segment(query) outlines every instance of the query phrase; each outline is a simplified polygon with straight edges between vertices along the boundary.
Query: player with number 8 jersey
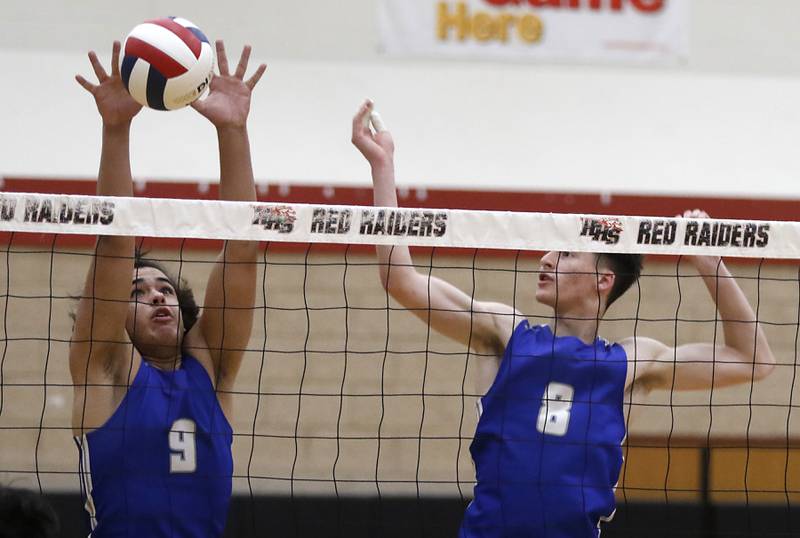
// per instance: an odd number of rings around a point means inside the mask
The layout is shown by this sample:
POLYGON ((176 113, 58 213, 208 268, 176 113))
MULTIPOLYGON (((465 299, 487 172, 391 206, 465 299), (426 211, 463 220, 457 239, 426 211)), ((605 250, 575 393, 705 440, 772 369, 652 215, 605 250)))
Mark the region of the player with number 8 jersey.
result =
POLYGON ((504 529, 538 529, 542 536, 585 536, 614 513, 614 491, 622 463, 621 444, 626 433, 622 406, 627 366, 625 351, 619 344, 611 344, 600 338, 589 344, 573 336, 556 337, 548 325, 531 326, 524 320, 518 324, 509 341, 492 386, 479 402, 479 422, 470 448, 477 474, 474 499, 464 516, 464 536, 495 536, 504 529))
MULTIPOLYGON (((74 393, 72 421, 80 456, 79 471, 92 538, 124 536, 154 538, 220 538, 224 532, 232 486, 232 429, 228 421, 232 411, 231 395, 252 328, 258 244, 252 241, 226 241, 208 277, 202 315, 186 282, 173 276, 157 261, 143 258, 135 248, 135 237, 99 236, 75 315, 69 358, 74 393)), ((246 46, 234 74, 230 73, 222 41, 217 45, 219 76, 213 78, 207 98, 191 105, 218 130, 221 200, 255 201, 255 190, 246 125, 252 91, 266 68, 262 64, 249 79, 244 79, 251 49, 246 46)), ((95 84, 78 75, 77 80, 93 96, 103 122, 103 138, 97 186, 99 196, 133 196, 129 149, 130 124, 141 108, 124 89, 119 67, 120 43, 113 43, 111 74, 107 73, 93 51, 88 55, 99 83, 95 84)))
MULTIPOLYGON (((380 279, 387 292, 400 304, 440 333, 469 347, 478 364, 479 419, 471 449, 476 471, 474 499, 467 508, 459 538, 598 538, 602 521, 610 519, 615 509, 614 490, 622 463, 621 444, 625 435, 624 401, 632 395, 656 389, 700 390, 756 381, 773 371, 775 359, 750 304, 720 258, 709 256, 691 257, 717 307, 724 329, 725 343, 694 343, 672 346, 638 335, 611 345, 597 335, 605 311, 639 278, 643 257, 631 253, 547 252, 540 258, 536 291, 537 301, 553 309, 551 325, 531 327, 520 311, 506 304, 478 300, 444 280, 416 270, 407 246, 376 246, 380 279)), ((352 120, 352 141, 371 165, 375 206, 397 207, 394 173, 394 141, 367 101, 352 120)), ((683 215, 692 218, 708 216, 696 209, 683 215)))

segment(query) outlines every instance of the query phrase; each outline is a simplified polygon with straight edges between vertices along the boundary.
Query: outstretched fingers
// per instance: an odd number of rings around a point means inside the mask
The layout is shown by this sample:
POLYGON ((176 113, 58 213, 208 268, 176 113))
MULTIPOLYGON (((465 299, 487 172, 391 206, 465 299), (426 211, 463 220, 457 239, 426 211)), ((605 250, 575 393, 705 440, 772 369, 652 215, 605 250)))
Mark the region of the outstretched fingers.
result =
POLYGON ((256 71, 246 82, 246 84, 250 90, 253 90, 256 85, 259 81, 265 72, 267 68, 266 64, 260 64, 256 71))
POLYGON ((89 51, 88 56, 94 72, 99 82, 101 83, 108 79, 109 77, 99 60, 96 53, 93 51, 89 51))
POLYGON ((75 78, 78 83, 87 91, 90 93, 94 93, 96 86, 88 81, 81 75, 76 75, 75 78))
MULTIPOLYGON (((89 51, 88 56, 91 65, 99 84, 102 84, 110 78, 108 73, 103 66, 98 57, 95 51, 89 51)), ((120 77, 119 60, 121 49, 121 45, 119 41, 114 41, 112 47, 111 72, 112 77, 120 77)), ((75 79, 84 89, 93 94, 98 86, 90 82, 81 75, 76 75, 75 79)))
POLYGON ((112 46, 112 50, 111 71, 113 77, 119 77, 120 75, 119 61, 121 49, 121 45, 119 41, 114 41, 112 46))
POLYGON ((252 50, 250 45, 245 45, 242 52, 234 76, 242 81, 246 72, 250 56, 252 50))
POLYGON ((226 54, 224 43, 222 40, 217 40, 215 44, 216 46, 218 68, 221 76, 229 76, 229 66, 226 54))
MULTIPOLYGON (((252 50, 251 45, 245 45, 242 52, 234 77, 243 80, 247 70, 252 50)), ((248 88, 252 91, 259 81, 265 72, 267 66, 264 64, 260 64, 256 71, 245 83, 248 88)))

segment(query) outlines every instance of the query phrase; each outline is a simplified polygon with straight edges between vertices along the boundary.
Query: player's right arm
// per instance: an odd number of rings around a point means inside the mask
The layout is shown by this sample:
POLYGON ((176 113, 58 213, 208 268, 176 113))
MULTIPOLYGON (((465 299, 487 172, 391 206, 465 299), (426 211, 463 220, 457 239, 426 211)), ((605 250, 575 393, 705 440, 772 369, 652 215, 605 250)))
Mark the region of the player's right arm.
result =
MULTIPOLYGON (((522 315, 510 306, 498 303, 480 302, 453 285, 437 277, 420 274, 414 267, 408 247, 400 245, 388 246, 376 246, 381 281, 384 287, 395 300, 439 333, 467 345, 480 354, 501 356, 517 322, 522 315)), ((352 142, 366 158, 371 165, 374 193, 374 205, 382 207, 397 207, 394 172, 394 143, 390 133, 380 128, 373 134, 369 122, 373 111, 371 102, 366 101, 353 119, 352 142)))
MULTIPOLYGON (((114 379, 130 362, 130 344, 125 330, 131 287, 135 241, 134 237, 99 236, 77 309, 70 348, 70 370, 75 384, 102 382, 114 379)), ((113 46, 111 75, 106 72, 94 52, 89 52, 89 58, 98 81, 95 85, 78 75, 77 82, 93 96, 103 122, 101 155, 96 194, 106 196, 133 196, 129 151, 129 137, 131 121, 141 108, 130 96, 124 88, 119 71, 120 44, 116 41, 113 46)))

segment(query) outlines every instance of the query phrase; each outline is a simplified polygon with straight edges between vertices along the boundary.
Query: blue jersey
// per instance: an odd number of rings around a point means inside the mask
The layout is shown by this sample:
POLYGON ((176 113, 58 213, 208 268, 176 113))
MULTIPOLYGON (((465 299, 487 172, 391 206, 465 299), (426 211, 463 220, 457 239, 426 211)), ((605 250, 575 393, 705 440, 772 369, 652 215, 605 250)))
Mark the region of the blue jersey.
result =
POLYGON ((232 430, 223 413, 206 370, 191 356, 184 355, 179 369, 171 372, 158 370, 142 360, 140 368, 124 399, 109 420, 101 427, 76 439, 79 447, 81 484, 92 526, 92 537, 203 538, 223 536, 232 486, 232 430))
POLYGON ((476 467, 474 499, 467 508, 460 532, 460 538, 594 538, 600 536, 599 523, 612 517, 615 507, 614 491, 622 464, 621 444, 625 435, 623 397, 627 367, 626 353, 621 346, 599 339, 589 345, 574 336, 555 337, 548 326, 531 327, 523 320, 516 328, 507 346, 493 385, 479 403, 481 414, 470 450, 476 467))

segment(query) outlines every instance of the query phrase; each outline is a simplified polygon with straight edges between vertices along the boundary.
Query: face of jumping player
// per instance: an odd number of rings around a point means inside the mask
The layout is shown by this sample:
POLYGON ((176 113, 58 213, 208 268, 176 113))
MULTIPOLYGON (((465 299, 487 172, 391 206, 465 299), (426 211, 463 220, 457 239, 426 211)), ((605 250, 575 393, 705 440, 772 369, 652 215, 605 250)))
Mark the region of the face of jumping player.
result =
POLYGON ((180 346, 184 330, 175 288, 163 272, 151 267, 142 267, 134 270, 131 286, 129 307, 126 325, 126 330, 134 346, 144 356, 156 358, 173 356, 180 346))
POLYGON ((544 255, 540 261, 538 282, 536 292, 536 300, 563 313, 567 312, 584 313, 590 316, 596 315, 598 309, 604 310, 606 299, 614 281, 614 274, 602 264, 598 264, 597 254, 581 252, 551 251, 544 255), (598 299, 602 300, 602 305, 598 308, 598 299))

